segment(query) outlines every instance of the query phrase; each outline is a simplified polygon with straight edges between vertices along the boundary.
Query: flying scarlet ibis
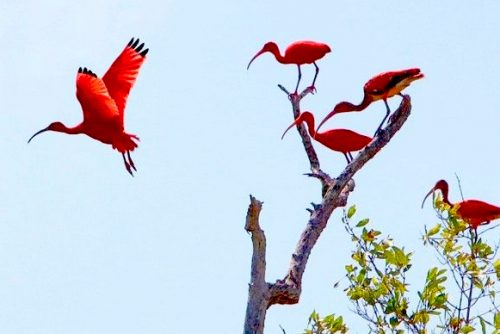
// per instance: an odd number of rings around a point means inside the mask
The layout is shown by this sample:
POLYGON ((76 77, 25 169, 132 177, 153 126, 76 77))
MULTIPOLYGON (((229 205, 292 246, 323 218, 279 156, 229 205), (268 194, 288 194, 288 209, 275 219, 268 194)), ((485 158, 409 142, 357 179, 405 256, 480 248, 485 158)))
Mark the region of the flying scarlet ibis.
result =
POLYGON ((449 201, 448 196, 448 189, 449 191, 448 183, 444 180, 439 180, 431 190, 426 195, 422 203, 422 209, 426 198, 437 190, 441 191, 443 198, 443 202, 451 206, 458 206, 456 213, 461 219, 467 223, 475 230, 478 226, 487 224, 491 221, 500 218, 500 207, 475 199, 466 200, 454 204, 449 201))
POLYGON ((284 132, 281 138, 283 139, 287 131, 294 126, 306 122, 310 136, 314 139, 332 150, 343 153, 348 163, 350 163, 353 158, 351 152, 360 150, 366 146, 367 144, 371 142, 372 138, 347 129, 334 129, 319 133, 315 131, 315 122, 313 114, 304 110, 284 132))
POLYGON ((126 133, 124 129, 124 111, 129 93, 136 80, 141 66, 149 49, 144 49, 144 43, 139 44, 139 39, 132 38, 102 78, 98 78, 96 74, 85 67, 78 69, 76 81, 76 96, 81 105, 83 113, 83 121, 75 127, 68 127, 60 122, 53 122, 47 127, 37 132, 29 139, 28 143, 37 135, 46 131, 54 131, 69 134, 85 134, 106 144, 111 144, 112 148, 118 150, 122 155, 126 170, 133 176, 132 169, 137 171, 130 154, 137 146, 138 137, 133 134, 126 133))
POLYGON ((346 112, 361 111, 365 109, 373 102, 380 100, 384 101, 386 108, 386 114, 375 133, 379 131, 386 120, 390 113, 390 109, 388 104, 387 99, 396 95, 401 95, 401 91, 410 85, 414 81, 424 77, 419 68, 411 68, 402 70, 392 71, 381 73, 370 79, 364 86, 364 96, 362 102, 358 105, 345 101, 338 103, 334 108, 321 122, 318 127, 318 130, 329 119, 336 114, 346 112))
POLYGON ((331 48, 326 44, 313 41, 298 41, 291 44, 286 48, 284 56, 281 55, 277 44, 271 41, 265 44, 261 50, 252 58, 247 67, 247 71, 251 64, 257 57, 266 52, 269 52, 273 54, 277 61, 283 64, 296 64, 298 69, 298 79, 295 91, 296 95, 302 75, 301 72, 301 65, 306 64, 314 64, 316 71, 312 84, 310 87, 314 92, 315 88, 314 85, 319 72, 319 68, 316 63, 316 61, 324 57, 327 53, 331 52, 331 48))

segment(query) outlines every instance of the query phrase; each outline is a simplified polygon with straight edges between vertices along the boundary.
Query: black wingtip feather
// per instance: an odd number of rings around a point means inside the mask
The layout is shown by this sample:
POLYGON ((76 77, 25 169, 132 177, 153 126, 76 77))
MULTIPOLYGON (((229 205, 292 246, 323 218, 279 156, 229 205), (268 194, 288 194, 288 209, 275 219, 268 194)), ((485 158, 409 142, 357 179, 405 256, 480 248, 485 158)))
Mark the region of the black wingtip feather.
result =
POLYGON ((143 50, 143 49, 145 45, 144 43, 139 44, 140 40, 138 37, 137 39, 133 37, 129 42, 127 45, 127 46, 131 48, 138 53, 143 57, 145 57, 149 50, 150 49, 147 49, 143 50))
POLYGON ((82 70, 82 67, 79 67, 78 72, 79 73, 81 73, 89 75, 97 78, 97 75, 93 72, 85 67, 84 66, 82 70))

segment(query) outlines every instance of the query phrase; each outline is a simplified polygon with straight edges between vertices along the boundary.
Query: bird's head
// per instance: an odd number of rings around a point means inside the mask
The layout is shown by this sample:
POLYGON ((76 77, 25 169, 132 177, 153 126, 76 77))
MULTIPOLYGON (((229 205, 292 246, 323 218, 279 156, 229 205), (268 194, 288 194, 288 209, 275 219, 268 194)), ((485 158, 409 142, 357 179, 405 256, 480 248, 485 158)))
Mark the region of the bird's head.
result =
POLYGON ((256 53, 254 57, 252 58, 247 67, 247 71, 248 70, 252 62, 258 57, 262 54, 266 52, 274 52, 278 51, 279 54, 278 46, 273 42, 267 42, 260 51, 256 53))
POLYGON ((345 101, 338 103, 334 108, 331 113, 332 117, 334 114, 348 112, 352 111, 352 103, 345 101))
POLYGON ((424 205, 426 199, 437 190, 439 190, 442 192, 443 196, 446 200, 447 202, 448 190, 448 184, 445 180, 441 179, 435 185, 426 195, 423 200, 421 205, 422 209, 424 205))
POLYGON ((47 127, 35 133, 28 141, 28 143, 36 136, 44 132, 49 131, 63 132, 66 128, 61 122, 53 122, 47 127))
POLYGON ((308 111, 305 111, 300 114, 299 115, 291 125, 286 129, 282 135, 281 139, 283 139, 286 133, 294 126, 296 126, 300 124, 304 121, 308 122, 307 123, 312 125, 312 128, 314 128, 314 118, 313 114, 308 111))

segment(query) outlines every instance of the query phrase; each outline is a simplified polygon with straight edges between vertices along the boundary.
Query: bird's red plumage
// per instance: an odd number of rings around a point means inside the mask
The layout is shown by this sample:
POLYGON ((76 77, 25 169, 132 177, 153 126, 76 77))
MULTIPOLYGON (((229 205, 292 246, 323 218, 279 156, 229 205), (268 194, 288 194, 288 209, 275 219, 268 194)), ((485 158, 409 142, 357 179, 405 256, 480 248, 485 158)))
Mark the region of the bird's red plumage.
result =
POLYGON ((327 53, 331 52, 331 48, 326 44, 318 42, 310 41, 298 41, 291 44, 286 48, 283 59, 284 63, 301 65, 304 64, 310 64, 324 57, 327 53))
POLYGON ((337 104, 334 108, 319 124, 318 129, 328 120, 336 114, 345 112, 362 111, 364 110, 372 103, 379 100, 384 100, 387 109, 387 113, 377 129, 380 129, 390 112, 388 105, 386 100, 394 95, 399 94, 414 81, 423 78, 424 76, 418 68, 412 68, 400 70, 392 71, 381 73, 373 77, 364 84, 364 94, 362 102, 357 105, 347 101, 343 101, 337 104))
POLYGON ((378 74, 365 83, 364 88, 365 94, 371 95, 374 101, 391 97, 399 93, 413 81, 423 78, 423 75, 418 68, 412 68, 410 69, 406 69, 386 72, 378 74))
POLYGON ((489 222, 500 218, 500 207, 488 203, 483 201, 472 199, 462 201, 455 204, 451 203, 448 197, 449 186, 445 180, 439 180, 431 190, 427 194, 422 203, 423 205, 426 198, 437 190, 441 191, 443 198, 443 202, 451 206, 457 206, 457 210, 456 212, 457 216, 469 224, 474 229, 481 225, 488 224, 489 222))
POLYGON ((53 131, 71 134, 78 134, 83 133, 104 143, 112 145, 112 149, 116 149, 122 154, 124 163, 128 172, 132 174, 131 168, 136 170, 129 153, 136 148, 138 136, 124 132, 124 111, 129 93, 135 82, 140 68, 149 49, 142 50, 145 44, 139 44, 139 39, 132 38, 125 48, 112 64, 102 79, 98 78, 96 74, 86 68, 79 68, 76 81, 76 96, 81 105, 83 114, 83 120, 79 125, 69 128, 59 122, 52 123, 46 128, 39 131, 32 136, 28 142, 32 140, 36 135, 46 131, 53 131))
POLYGON ((116 119, 119 114, 117 106, 114 100, 110 96, 107 88, 102 79, 93 76, 85 73, 77 73, 76 88, 76 96, 81 105, 84 119, 82 122, 88 126, 94 126, 102 122, 107 122, 111 119, 115 119, 119 122, 119 119, 116 119))
POLYGON ((283 64, 296 64, 298 68, 298 78, 294 94, 296 94, 301 78, 301 65, 314 63, 316 70, 314 78, 310 88, 314 90, 314 85, 319 72, 319 68, 315 62, 324 57, 327 53, 331 52, 331 48, 327 44, 313 41, 298 41, 291 44, 286 48, 284 55, 281 55, 280 51, 276 43, 271 41, 266 43, 260 51, 256 53, 247 66, 247 70, 253 61, 262 54, 266 52, 272 53, 277 61, 283 64))
POLYGON ((310 136, 325 146, 335 151, 343 153, 348 153, 361 150, 363 148, 371 142, 372 138, 348 129, 334 129, 323 132, 315 132, 315 123, 313 114, 307 111, 303 111, 287 129, 285 133, 294 125, 298 125, 303 122, 306 122, 310 136))
POLYGON ((478 200, 470 199, 472 200, 467 200, 457 203, 458 206, 457 213, 462 219, 470 224, 472 228, 477 228, 479 225, 486 224, 493 220, 500 218, 500 207, 478 200))
POLYGON ((145 57, 140 54, 137 50, 128 45, 127 45, 120 55, 116 59, 102 78, 109 92, 109 94, 115 101, 121 115, 123 118, 124 111, 129 93, 135 82, 141 66, 145 62, 145 57))

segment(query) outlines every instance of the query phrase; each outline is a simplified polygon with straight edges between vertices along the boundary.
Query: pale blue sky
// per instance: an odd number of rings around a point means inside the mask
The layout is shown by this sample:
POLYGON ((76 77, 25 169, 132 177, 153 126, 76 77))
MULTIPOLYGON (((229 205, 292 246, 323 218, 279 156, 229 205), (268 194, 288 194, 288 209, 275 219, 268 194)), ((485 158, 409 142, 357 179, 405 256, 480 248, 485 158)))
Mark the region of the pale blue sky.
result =
MULTIPOLYGON (((4 1, 0 3, 0 36, 4 46, 0 58, 0 146, 2 153, 0 192, 0 331, 5 334, 162 333, 237 333, 242 331, 252 245, 243 227, 250 192, 265 203, 260 222, 268 237, 268 281, 284 277, 290 256, 308 216, 305 209, 311 201, 320 202, 319 184, 301 175, 309 169, 297 134, 291 131, 282 142, 279 136, 292 120, 289 102, 275 84, 295 87, 296 67, 278 64, 270 54, 262 55, 247 72, 246 64, 265 42, 275 40, 282 49, 295 40, 310 39, 328 43, 334 51, 318 62, 320 69, 316 94, 303 101, 303 108, 323 117, 339 100, 361 101, 364 81, 382 71, 419 66, 427 77, 406 90, 413 100, 412 116, 390 144, 354 178, 357 186, 348 203, 358 205, 359 218, 370 217, 375 225, 408 249, 416 250, 411 290, 421 287, 424 270, 434 257, 429 250, 422 250, 420 239, 424 224, 432 225, 437 221, 429 203, 423 211, 419 206, 424 195, 439 177, 450 180, 452 201, 460 198, 453 173, 460 174, 465 196, 500 203, 499 151, 500 91, 500 28, 498 24, 499 2, 483 1, 468 6, 465 1, 317 1, 311 4, 301 1, 97 1, 74 2, 62 1, 4 1), (27 138, 56 119, 73 126, 81 121, 81 110, 74 93, 77 67, 86 66, 101 76, 132 36, 140 38, 151 49, 127 104, 126 129, 142 138, 139 147, 132 155, 139 171, 133 179, 126 173, 120 155, 109 147, 87 137, 45 133, 27 145, 27 138)), ((280 333, 279 323, 290 333, 301 332, 311 311, 342 314, 354 333, 367 332, 364 324, 351 311, 341 288, 334 290, 333 283, 341 279, 352 248, 340 222, 341 212, 335 212, 311 257, 306 273, 301 303, 294 306, 272 306, 266 321, 267 333, 280 333)), ((366 112, 336 117, 325 127, 346 127, 371 134, 384 114, 384 103, 376 103, 366 112)), ((344 156, 315 145, 325 171, 335 177, 345 165, 344 156)), ((311 82, 313 66, 303 66, 303 84, 311 82)), ((400 103, 397 97, 389 102, 394 109, 400 103)))

